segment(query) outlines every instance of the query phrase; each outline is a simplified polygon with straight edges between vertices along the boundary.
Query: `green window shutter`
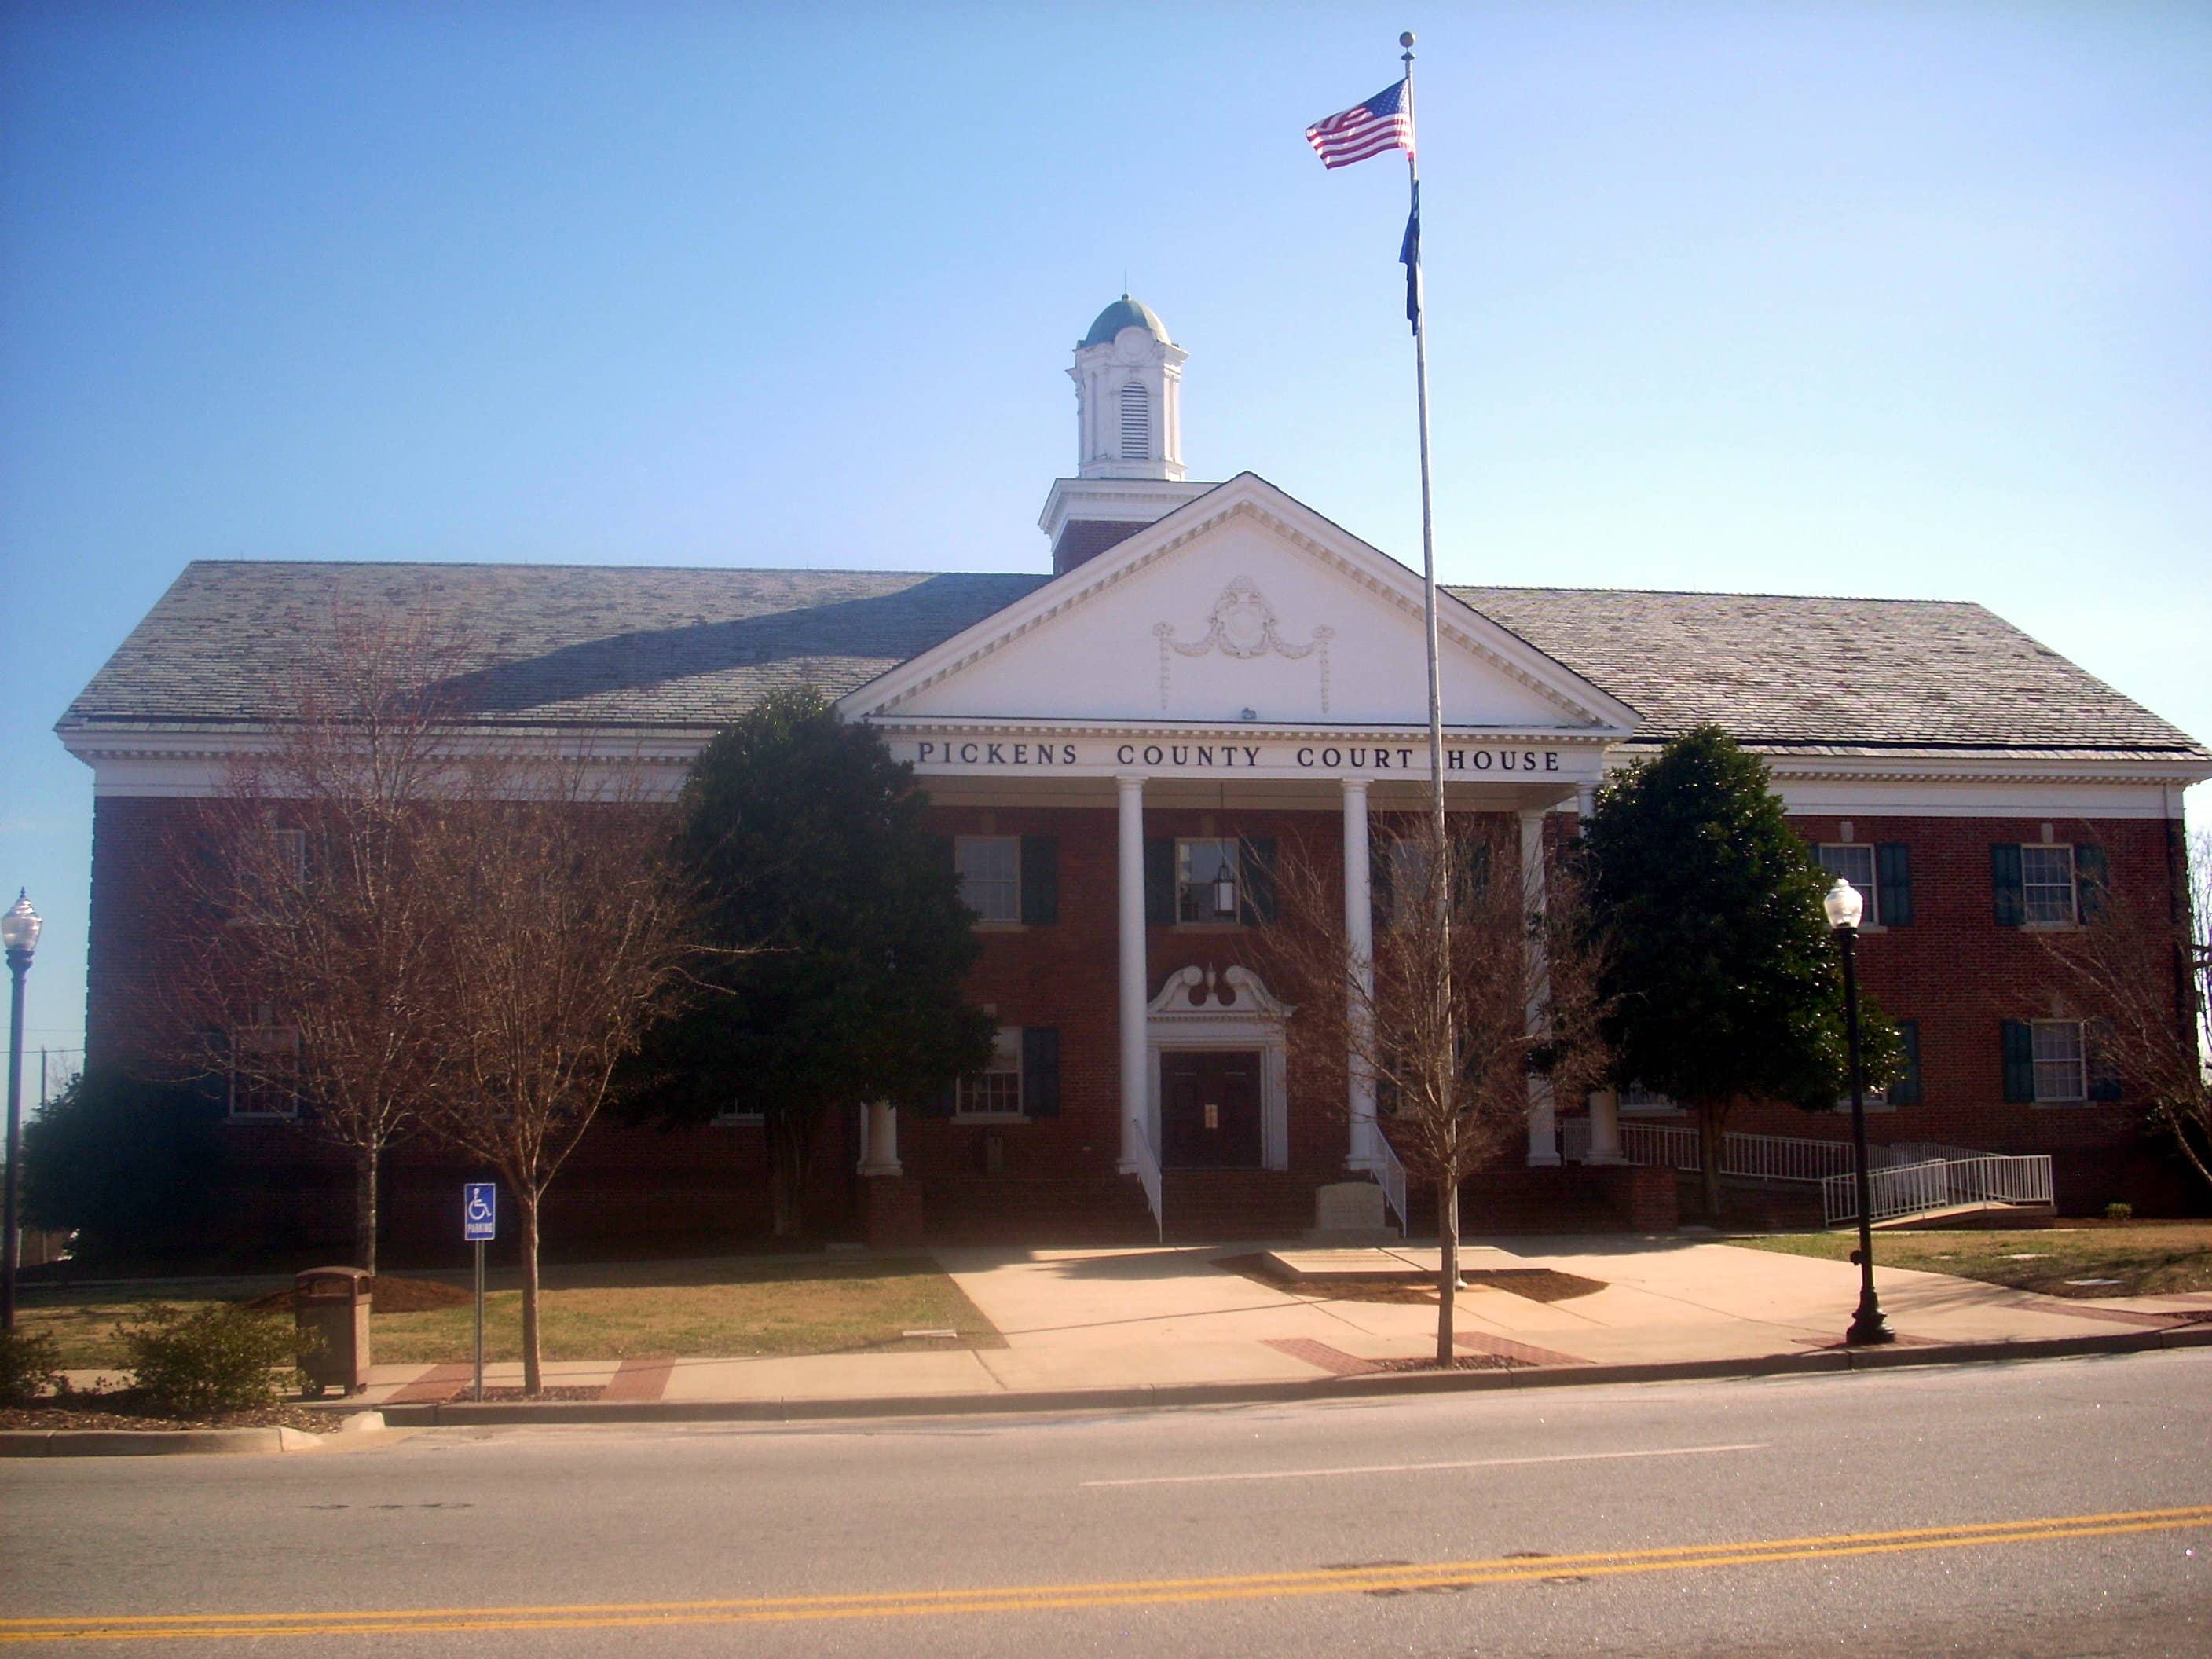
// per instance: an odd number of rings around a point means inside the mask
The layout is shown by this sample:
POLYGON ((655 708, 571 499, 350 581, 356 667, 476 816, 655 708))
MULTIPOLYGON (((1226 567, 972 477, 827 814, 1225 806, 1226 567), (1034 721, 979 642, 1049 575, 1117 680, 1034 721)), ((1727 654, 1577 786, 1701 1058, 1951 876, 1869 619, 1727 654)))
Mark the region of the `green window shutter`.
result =
POLYGON ((2003 1084, 2003 1099, 2010 1103, 2032 1103, 2035 1097, 2033 1038, 2031 1027, 2026 1022, 2003 1021, 2002 1026, 2003 1084))
POLYGON ((2021 927, 2025 921, 2025 905, 2021 848, 2017 843, 1996 843, 1990 848, 1996 922, 2002 927, 2021 927))
POLYGON ((1919 1027, 1917 1020, 1900 1020, 1896 1023, 1904 1056, 1904 1066, 1900 1075, 1889 1085, 1888 1100, 1894 1106, 1917 1106, 1923 1103, 1919 1027))
POLYGON ((2113 1057, 2113 1048, 2107 1033, 2094 1023, 2085 1024, 2082 1036, 2086 1052, 2088 1098, 2094 1102, 2117 1102, 2123 1098, 2122 1078, 2113 1057))
POLYGON ((1900 842, 1882 842, 1876 847, 1876 921, 1886 927, 1910 925, 1913 920, 1911 872, 1909 845, 1900 842))
POLYGON ((1462 889, 1455 896, 1458 903, 1463 906, 1470 906, 1479 902, 1486 893, 1492 870, 1492 848, 1486 840, 1469 836, 1458 842, 1462 889))
POLYGON ((1029 926, 1050 926, 1058 922, 1057 840, 1053 836, 1024 836, 1020 843, 1020 921, 1029 926))
POLYGON ((1023 1100, 1024 1113, 1031 1118, 1057 1117, 1060 1114, 1060 1031, 1054 1027, 1029 1026, 1022 1027, 1023 1100))
POLYGON ((1395 915, 1395 864, 1393 854, 1396 843, 1395 840, 1370 842, 1370 881, 1371 927, 1377 931, 1388 926, 1395 915))
POLYGON ((1146 921, 1150 927, 1172 927, 1176 921, 1176 847, 1172 837, 1146 838, 1144 844, 1146 921))
POLYGON ((1264 926, 1275 922, 1277 911, 1276 866, 1277 842, 1273 836, 1244 838, 1239 844, 1243 920, 1264 926))
POLYGON ((2109 882, 2109 875, 2106 853, 2101 845, 2081 844, 2075 848, 2075 863, 2079 918, 2086 923, 2099 920, 2103 914, 2109 882))

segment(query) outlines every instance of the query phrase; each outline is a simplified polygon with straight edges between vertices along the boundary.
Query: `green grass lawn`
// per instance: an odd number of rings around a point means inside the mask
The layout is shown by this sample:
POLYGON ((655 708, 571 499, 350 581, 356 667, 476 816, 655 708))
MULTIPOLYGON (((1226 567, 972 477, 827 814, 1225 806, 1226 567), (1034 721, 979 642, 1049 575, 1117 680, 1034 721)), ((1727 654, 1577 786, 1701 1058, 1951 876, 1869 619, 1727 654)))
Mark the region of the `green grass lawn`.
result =
MULTIPOLYGON (((1004 1346, 1003 1339, 946 1275, 928 1258, 793 1258, 702 1262, 586 1264, 547 1267, 543 1277, 544 1352, 549 1360, 655 1357, 749 1357, 925 1348, 1004 1346), (907 1340, 902 1331, 952 1329, 954 1339, 907 1340)), ((152 1301, 245 1300, 268 1289, 270 1281, 204 1279, 166 1287, 143 1283, 116 1291, 25 1287, 18 1323, 56 1334, 66 1368, 120 1367, 125 1359, 112 1328, 152 1301)), ((372 1315, 371 1355, 375 1363, 463 1361, 473 1357, 473 1310, 463 1305, 429 1311, 372 1315)), ((520 1358, 520 1296, 513 1273, 494 1274, 486 1309, 486 1355, 494 1360, 520 1358)))
MULTIPOLYGON (((2212 1290, 2212 1221, 2073 1224, 2044 1230, 1996 1231, 1947 1231, 1877 1232, 1875 1241, 1875 1261, 1883 1265, 1936 1272, 2058 1297, 2094 1297, 2212 1290), (2100 1285, 2073 1283, 2088 1279, 2118 1281, 2100 1285)), ((1846 1261, 1856 1243, 1856 1233, 1817 1233, 1731 1239, 1741 1246, 1846 1261)))

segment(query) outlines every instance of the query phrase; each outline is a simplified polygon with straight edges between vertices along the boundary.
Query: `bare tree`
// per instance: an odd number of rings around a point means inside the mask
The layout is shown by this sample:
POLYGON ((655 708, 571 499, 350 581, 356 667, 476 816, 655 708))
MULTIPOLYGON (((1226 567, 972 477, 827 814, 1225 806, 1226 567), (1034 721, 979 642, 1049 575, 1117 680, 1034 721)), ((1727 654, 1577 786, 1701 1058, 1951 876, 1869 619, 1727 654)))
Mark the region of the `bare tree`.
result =
POLYGON ((2066 1010, 2090 1021, 2099 1061, 2118 1072, 2129 1092, 2145 1102, 2151 1122, 2166 1133, 2200 1178, 2212 1186, 2212 833, 2199 832, 2175 851, 2172 899, 2164 906, 2148 902, 2137 889, 2120 885, 2095 893, 2087 927, 2045 936, 2045 944, 2062 966, 2066 1010))
POLYGON ((671 820, 667 807, 648 802, 638 780, 574 761, 479 765, 465 804, 434 846, 434 887, 447 905, 447 996, 431 1027, 448 1068, 427 1104, 430 1127, 446 1143, 495 1170, 516 1202, 523 1272, 522 1336, 526 1390, 535 1395, 544 1386, 538 1294, 541 1212, 544 1194, 614 1090, 617 1067, 639 1050, 647 1029, 688 999, 692 908, 668 857, 671 820))
POLYGON ((342 1150, 354 1168, 355 1261, 375 1271, 379 1164, 387 1149, 416 1126, 419 1104, 444 1063, 428 1030, 444 994, 441 904, 422 874, 426 846, 441 834, 455 780, 456 705, 447 691, 466 653, 459 634, 430 617, 361 612, 340 601, 333 605, 329 643, 289 676, 264 743, 230 762, 213 797, 195 804, 164 850, 162 951, 155 1002, 173 1022, 155 1044, 191 1067, 226 1074, 242 1101, 300 1115, 301 1127, 342 1150))
POLYGON ((1298 1006, 1291 1034, 1307 1076, 1343 1076, 1347 1063, 1372 1075, 1382 1110, 1377 1122, 1414 1182, 1425 1182, 1435 1192, 1440 1261, 1437 1362, 1451 1363, 1458 1271, 1458 1197, 1461 1185, 1525 1135, 1531 1088, 1547 1085, 1569 1098, 1592 1086, 1605 1069, 1598 1025, 1597 962, 1577 882, 1564 865, 1522 878, 1516 848, 1486 838, 1480 823, 1439 843, 1426 818, 1407 834, 1376 833, 1370 848, 1380 896, 1370 952, 1362 953, 1349 933, 1330 861, 1294 848, 1282 863, 1279 925, 1269 932, 1270 965, 1298 1006))

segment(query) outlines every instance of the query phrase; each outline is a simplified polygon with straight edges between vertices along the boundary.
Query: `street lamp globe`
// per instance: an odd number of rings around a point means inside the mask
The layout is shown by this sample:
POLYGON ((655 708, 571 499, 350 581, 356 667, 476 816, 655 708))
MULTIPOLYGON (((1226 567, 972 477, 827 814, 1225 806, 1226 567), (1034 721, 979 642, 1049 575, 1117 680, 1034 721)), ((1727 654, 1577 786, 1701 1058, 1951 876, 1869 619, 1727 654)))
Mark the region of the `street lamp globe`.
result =
POLYGON ((1855 930, 1859 927, 1864 907, 1863 896, 1844 878, 1838 877, 1824 898, 1823 906, 1828 924, 1832 931, 1855 930))
POLYGON ((0 919, 0 944, 11 957, 19 953, 27 960, 34 951, 42 929, 42 920, 28 902, 26 890, 19 890, 19 899, 0 919))

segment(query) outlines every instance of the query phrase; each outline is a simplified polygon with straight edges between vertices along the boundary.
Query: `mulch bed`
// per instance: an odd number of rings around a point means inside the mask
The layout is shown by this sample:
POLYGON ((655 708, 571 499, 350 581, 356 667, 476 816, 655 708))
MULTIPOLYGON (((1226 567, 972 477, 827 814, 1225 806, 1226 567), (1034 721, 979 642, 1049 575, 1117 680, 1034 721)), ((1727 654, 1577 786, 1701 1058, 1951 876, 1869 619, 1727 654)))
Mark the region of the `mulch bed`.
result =
MULTIPOLYGON (((1409 1268, 1404 1275, 1330 1274, 1283 1278, 1267 1269, 1266 1255, 1254 1254, 1217 1259, 1212 1265, 1275 1289, 1316 1295, 1326 1299, 1400 1305, 1434 1305, 1437 1297, 1433 1276, 1409 1268)), ((1593 1294, 1606 1288, 1604 1282, 1546 1268, 1462 1270, 1462 1279, 1466 1288, 1495 1288, 1540 1303, 1557 1303, 1593 1294)))
MULTIPOLYGON (((520 1388, 485 1388, 483 1402, 570 1401, 597 1401, 603 1396, 602 1386, 553 1386, 544 1388, 533 1395, 520 1388)), ((473 1403, 473 1393, 465 1386, 448 1403, 462 1404, 473 1403)))
MULTIPOLYGON (((386 1314, 425 1311, 472 1304, 473 1291, 437 1280, 380 1275, 370 1279, 372 1311, 386 1314)), ((243 1304, 252 1310, 290 1312, 295 1304, 291 1288, 271 1291, 243 1304)))
POLYGON ((114 1430, 152 1431, 190 1429, 284 1426, 323 1435, 336 1431, 341 1425, 342 1415, 289 1404, 199 1418, 179 1419, 147 1414, 133 1390, 120 1389, 55 1396, 38 1407, 0 1408, 0 1430, 114 1430))
POLYGON ((1478 1353, 1455 1356, 1448 1365, 1440 1365, 1432 1356, 1413 1358, 1376 1360, 1370 1362, 1376 1370, 1397 1373, 1433 1372, 1446 1370, 1462 1371, 1492 1371, 1526 1368, 1522 1363, 1501 1355, 1478 1353))

